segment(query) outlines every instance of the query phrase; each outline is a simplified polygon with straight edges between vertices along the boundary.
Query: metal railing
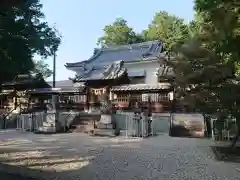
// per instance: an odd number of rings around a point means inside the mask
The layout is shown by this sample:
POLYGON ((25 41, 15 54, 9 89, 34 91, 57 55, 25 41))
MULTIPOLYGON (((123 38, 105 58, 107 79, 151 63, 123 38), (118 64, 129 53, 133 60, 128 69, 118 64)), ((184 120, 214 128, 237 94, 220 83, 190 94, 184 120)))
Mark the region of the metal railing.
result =
POLYGON ((119 115, 123 118, 116 119, 117 126, 122 130, 125 131, 123 135, 124 135, 127 137, 131 136, 132 137, 144 137, 153 136, 155 133, 153 123, 153 118, 148 116, 144 115, 144 113, 135 114, 133 113, 128 113, 120 112, 122 113, 116 115, 120 116, 119 115))
POLYGON ((75 116, 79 114, 80 113, 74 112, 62 112, 58 113, 54 112, 34 112, 36 113, 22 114, 18 115, 17 122, 17 129, 23 131, 28 131, 35 132, 40 130, 41 128, 46 127, 55 127, 57 126, 56 122, 58 122, 65 133, 67 130, 67 126, 68 128, 70 123, 74 118, 75 116))
POLYGON ((8 124, 7 119, 8 117, 13 114, 13 110, 14 112, 19 106, 21 112, 21 106, 19 103, 15 108, 8 112, 7 113, 7 114, 2 113, 0 116, 1 117, 1 121, 3 121, 3 129, 6 129, 7 127, 7 122, 8 124))

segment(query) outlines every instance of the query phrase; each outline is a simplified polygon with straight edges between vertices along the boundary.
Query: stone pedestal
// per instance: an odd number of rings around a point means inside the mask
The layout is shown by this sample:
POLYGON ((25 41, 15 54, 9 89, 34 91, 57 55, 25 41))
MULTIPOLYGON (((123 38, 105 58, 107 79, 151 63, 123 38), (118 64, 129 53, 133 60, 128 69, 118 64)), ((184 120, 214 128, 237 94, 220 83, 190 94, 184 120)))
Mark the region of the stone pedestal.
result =
POLYGON ((39 127, 39 132, 48 133, 55 133, 56 131, 56 111, 47 111, 47 113, 45 113, 45 115, 43 125, 42 127, 39 127))
POLYGON ((47 109, 46 113, 44 115, 44 119, 43 126, 41 127, 39 127, 39 132, 46 133, 54 133, 59 131, 60 129, 61 128, 59 122, 58 124, 59 114, 57 106, 58 102, 58 97, 57 95, 53 95, 52 98, 52 108, 47 109))
POLYGON ((120 134, 120 132, 116 125, 116 123, 115 123, 111 114, 102 114, 101 117, 100 121, 97 124, 95 130, 94 128, 94 133, 95 135, 104 136, 115 136, 120 134))
POLYGON ((99 122, 99 123, 104 124, 111 124, 112 122, 112 116, 110 115, 103 114, 102 113, 101 118, 99 122))

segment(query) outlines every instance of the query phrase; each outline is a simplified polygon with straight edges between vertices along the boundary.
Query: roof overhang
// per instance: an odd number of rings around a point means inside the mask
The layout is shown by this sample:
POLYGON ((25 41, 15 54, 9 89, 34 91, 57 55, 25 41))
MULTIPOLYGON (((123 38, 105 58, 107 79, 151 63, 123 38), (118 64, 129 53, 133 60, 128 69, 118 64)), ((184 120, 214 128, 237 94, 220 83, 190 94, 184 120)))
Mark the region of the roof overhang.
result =
POLYGON ((0 96, 6 96, 12 93, 13 92, 0 92, 0 96))
POLYGON ((167 90, 171 90, 172 87, 170 83, 160 83, 156 84, 129 84, 117 86, 112 87, 111 90, 112 92, 125 91, 125 92, 130 91, 158 91, 167 90))
POLYGON ((22 90, 38 88, 46 88, 51 86, 43 79, 43 78, 41 74, 33 74, 35 75, 29 74, 18 74, 13 80, 9 82, 4 83, 0 86, 4 89, 13 89, 22 90))
POLYGON ((85 89, 85 86, 81 86, 83 87, 69 88, 42 88, 30 90, 29 89, 28 93, 33 94, 58 94, 71 93, 69 94, 73 93, 74 94, 79 93, 83 93, 85 89))
POLYGON ((120 59, 124 61, 126 63, 132 63, 136 62, 147 61, 161 57, 163 53, 163 42, 158 40, 154 41, 148 41, 140 43, 120 45, 108 47, 103 47, 99 49, 94 49, 94 52, 92 56, 87 60, 79 62, 73 63, 67 63, 66 62, 65 67, 70 70, 75 70, 78 68, 84 68, 86 64, 93 63, 91 62, 96 61, 97 64, 97 58, 98 58, 102 55, 110 52, 111 56, 104 58, 111 61, 110 57, 111 58, 113 58, 112 61, 113 62, 117 61, 116 60, 116 59, 120 59), (117 53, 119 51, 120 51, 125 53, 117 54, 117 53), (112 53, 116 53, 114 56, 113 57, 112 53))
POLYGON ((123 65, 123 61, 119 61, 111 64, 106 68, 98 69, 93 69, 95 68, 90 69, 88 73, 84 74, 82 77, 78 77, 76 80, 76 82, 82 82, 99 81, 110 81, 118 79, 122 77, 126 74, 127 70, 123 65))

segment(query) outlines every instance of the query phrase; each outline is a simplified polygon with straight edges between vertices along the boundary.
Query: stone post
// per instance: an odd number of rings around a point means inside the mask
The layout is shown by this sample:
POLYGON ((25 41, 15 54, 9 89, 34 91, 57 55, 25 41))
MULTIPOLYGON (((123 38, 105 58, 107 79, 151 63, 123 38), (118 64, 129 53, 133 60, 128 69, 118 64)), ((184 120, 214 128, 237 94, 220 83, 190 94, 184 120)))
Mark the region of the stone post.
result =
POLYGON ((47 108, 46 115, 46 119, 43 125, 43 130, 41 130, 45 132, 49 132, 53 133, 58 131, 60 127, 59 128, 58 117, 58 110, 57 106, 58 102, 58 95, 52 95, 52 100, 51 105, 52 107, 47 108))

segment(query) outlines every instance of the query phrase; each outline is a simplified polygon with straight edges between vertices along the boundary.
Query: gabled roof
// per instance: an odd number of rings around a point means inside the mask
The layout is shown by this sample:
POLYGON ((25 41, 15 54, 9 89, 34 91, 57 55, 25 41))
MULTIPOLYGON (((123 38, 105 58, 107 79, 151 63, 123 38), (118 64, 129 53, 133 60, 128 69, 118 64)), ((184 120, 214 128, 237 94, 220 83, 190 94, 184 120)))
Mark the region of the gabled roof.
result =
POLYGON ((111 64, 105 68, 93 69, 87 73, 83 74, 82 76, 78 76, 75 80, 76 81, 82 82, 86 81, 97 80, 107 80, 116 79, 121 77, 125 74, 127 73, 126 67, 125 69, 123 65, 124 62, 123 61, 119 61, 111 64))
POLYGON ((46 93, 46 94, 63 93, 75 93, 84 92, 85 88, 85 86, 79 85, 74 84, 72 80, 60 80, 55 82, 55 88, 51 88, 53 87, 53 83, 52 81, 46 82, 49 84, 50 88, 41 88, 31 91, 32 94, 42 94, 46 93))
POLYGON ((38 74, 31 73, 29 74, 20 74, 15 77, 12 81, 2 84, 2 86, 4 89, 6 88, 24 89, 38 88, 49 87, 49 85, 43 78, 42 74, 38 73, 38 74))
POLYGON ((152 57, 157 57, 163 50, 163 45, 161 41, 147 41, 149 42, 137 43, 138 44, 121 45, 113 47, 107 47, 99 49, 95 49, 94 52, 93 56, 87 60, 75 63, 66 63, 65 67, 67 68, 76 67, 84 67, 84 69, 86 65, 93 66, 97 64, 104 64, 108 65, 116 61, 123 60, 121 61, 128 62, 135 61, 139 61, 145 58, 152 57))

